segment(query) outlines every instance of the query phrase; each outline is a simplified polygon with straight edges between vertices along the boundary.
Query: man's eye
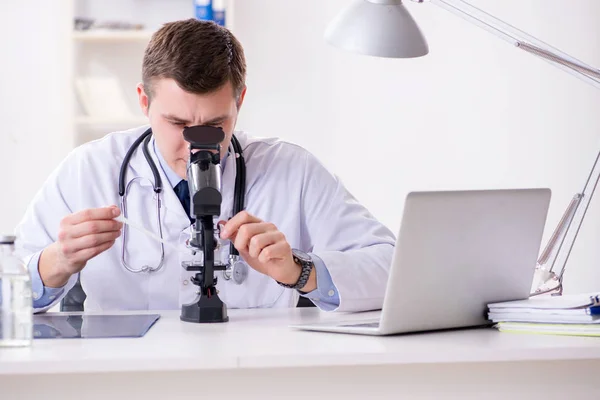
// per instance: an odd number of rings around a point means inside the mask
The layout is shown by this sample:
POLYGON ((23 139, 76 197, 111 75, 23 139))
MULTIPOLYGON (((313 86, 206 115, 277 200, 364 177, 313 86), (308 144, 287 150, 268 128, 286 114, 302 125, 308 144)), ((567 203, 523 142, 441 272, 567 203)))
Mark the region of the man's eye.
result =
POLYGON ((186 125, 182 122, 171 122, 171 124, 178 126, 183 126, 186 125))

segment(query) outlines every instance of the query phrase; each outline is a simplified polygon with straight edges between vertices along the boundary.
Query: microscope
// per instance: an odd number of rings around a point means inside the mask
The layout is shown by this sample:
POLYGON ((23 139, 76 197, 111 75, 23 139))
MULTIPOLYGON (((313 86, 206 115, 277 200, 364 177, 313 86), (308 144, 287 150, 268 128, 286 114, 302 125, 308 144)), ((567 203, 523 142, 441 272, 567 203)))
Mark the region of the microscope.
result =
POLYGON ((224 132, 219 128, 208 126, 193 126, 184 128, 183 134, 185 139, 189 143, 190 155, 187 168, 187 180, 191 198, 190 207, 191 215, 195 220, 192 225, 189 238, 186 244, 193 254, 202 252, 202 260, 198 262, 184 262, 182 267, 189 271, 196 271, 195 276, 190 280, 193 284, 199 287, 196 299, 191 303, 182 305, 180 320, 188 322, 203 323, 228 322, 228 318, 226 306, 219 297, 216 289, 217 279, 214 275, 214 271, 227 270, 227 264, 221 262, 216 254, 220 254, 221 241, 218 234, 217 218, 221 215, 221 180, 220 155, 221 143, 225 137, 224 132))

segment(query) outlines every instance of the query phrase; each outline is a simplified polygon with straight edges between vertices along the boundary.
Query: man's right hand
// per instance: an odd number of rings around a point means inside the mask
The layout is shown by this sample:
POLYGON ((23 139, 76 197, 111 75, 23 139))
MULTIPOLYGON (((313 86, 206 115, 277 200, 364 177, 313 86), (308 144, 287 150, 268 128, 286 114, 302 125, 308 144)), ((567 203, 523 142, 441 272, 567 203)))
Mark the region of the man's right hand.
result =
POLYGON ((39 262, 39 271, 44 286, 56 288, 64 286, 72 275, 81 271, 89 260, 110 248, 121 234, 122 223, 114 219, 121 213, 117 206, 112 206, 104 208, 88 209, 67 216, 61 221, 58 236, 58 241, 49 246, 42 252, 39 262))

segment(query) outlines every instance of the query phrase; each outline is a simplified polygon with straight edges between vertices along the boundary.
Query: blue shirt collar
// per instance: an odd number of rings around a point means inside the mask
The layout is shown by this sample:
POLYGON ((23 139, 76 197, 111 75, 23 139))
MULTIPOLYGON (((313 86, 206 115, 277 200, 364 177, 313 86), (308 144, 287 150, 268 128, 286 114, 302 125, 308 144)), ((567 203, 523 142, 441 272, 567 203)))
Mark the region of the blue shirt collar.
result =
MULTIPOLYGON (((163 157, 161 153, 156 145, 156 141, 153 140, 153 148, 156 155, 159 161, 160 166, 165 174, 168 180, 170 185, 174 188, 178 183, 182 181, 182 180, 171 168, 163 157)), ((220 165, 222 171, 224 171, 226 162, 229 154, 230 153, 226 153, 225 157, 221 161, 220 165)))

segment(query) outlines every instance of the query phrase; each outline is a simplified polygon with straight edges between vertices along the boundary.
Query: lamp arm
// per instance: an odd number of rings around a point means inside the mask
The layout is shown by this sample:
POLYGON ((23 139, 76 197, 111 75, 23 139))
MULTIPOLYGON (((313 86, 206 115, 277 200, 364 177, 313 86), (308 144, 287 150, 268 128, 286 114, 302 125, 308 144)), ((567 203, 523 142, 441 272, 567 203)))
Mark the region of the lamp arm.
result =
MULTIPOLYGON (((592 67, 489 14, 462 0, 412 0, 419 3, 428 1, 474 24, 525 51, 541 58, 568 73, 599 89, 600 89, 600 70, 592 67)), ((585 183, 583 190, 574 196, 553 233, 547 245, 538 259, 538 270, 543 272, 540 283, 540 287, 550 280, 554 280, 557 284, 556 289, 562 294, 562 285, 565 268, 590 203, 600 179, 600 152, 599 152, 585 183)), ((539 288, 532 295, 548 292, 539 288)))
POLYGON ((575 195, 555 231, 557 233, 555 241, 551 239, 548 243, 538 262, 539 266, 551 265, 547 272, 554 273, 560 283, 562 283, 563 274, 570 254, 586 214, 588 208, 595 191, 600 180, 600 151, 595 160, 592 168, 585 183, 583 190, 575 195), (554 272, 556 266, 558 272, 554 272), (562 250, 566 244, 565 251, 562 250))
POLYGON ((600 70, 590 66, 577 59, 513 26, 470 4, 462 0, 411 0, 419 3, 430 2, 469 22, 474 24, 517 47, 541 58, 549 62, 555 66, 600 89, 600 70))

